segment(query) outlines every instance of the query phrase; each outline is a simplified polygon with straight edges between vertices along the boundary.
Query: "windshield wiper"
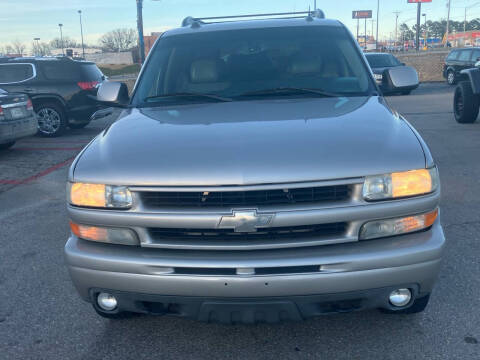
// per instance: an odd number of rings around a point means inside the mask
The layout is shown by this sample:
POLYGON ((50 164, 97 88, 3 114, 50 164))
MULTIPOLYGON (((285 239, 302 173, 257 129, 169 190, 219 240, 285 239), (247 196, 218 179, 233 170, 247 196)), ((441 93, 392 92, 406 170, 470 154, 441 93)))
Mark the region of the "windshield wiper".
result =
POLYGON ((306 88, 288 87, 278 87, 280 88, 265 89, 247 92, 239 95, 240 97, 245 96, 261 96, 265 95, 286 94, 306 94, 304 93, 314 94, 326 97, 341 97, 345 95, 328 92, 321 89, 306 88))
POLYGON ((190 93, 184 92, 186 93, 175 93, 158 95, 146 97, 144 100, 146 102, 153 100, 168 98, 183 97, 202 97, 224 102, 228 102, 233 101, 232 99, 212 94, 196 93, 190 93))

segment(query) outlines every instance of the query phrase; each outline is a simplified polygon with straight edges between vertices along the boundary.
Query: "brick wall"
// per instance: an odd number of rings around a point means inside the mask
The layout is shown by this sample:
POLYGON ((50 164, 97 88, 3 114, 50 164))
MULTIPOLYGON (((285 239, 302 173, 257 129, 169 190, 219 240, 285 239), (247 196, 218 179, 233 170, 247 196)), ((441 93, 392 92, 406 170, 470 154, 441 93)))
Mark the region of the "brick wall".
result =
POLYGON ((394 54, 398 59, 408 65, 413 67, 417 70, 421 82, 432 81, 444 81, 443 74, 443 66, 445 58, 448 55, 449 51, 436 51, 432 52, 418 52, 420 53, 411 52, 404 54, 394 54))

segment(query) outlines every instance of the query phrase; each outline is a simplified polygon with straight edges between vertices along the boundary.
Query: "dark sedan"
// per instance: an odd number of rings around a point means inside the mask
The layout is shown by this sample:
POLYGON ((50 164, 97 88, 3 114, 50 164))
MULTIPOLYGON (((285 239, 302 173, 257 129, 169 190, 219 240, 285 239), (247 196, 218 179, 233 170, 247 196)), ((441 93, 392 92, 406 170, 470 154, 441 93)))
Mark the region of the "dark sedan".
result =
POLYGON ((37 122, 31 101, 27 95, 15 93, 8 93, 0 88, 0 150, 6 149, 14 145, 15 141, 20 138, 33 135, 37 132, 37 122))
MULTIPOLYGON (((399 61, 394 55, 387 53, 369 53, 365 55, 374 75, 375 80, 385 94, 394 93, 391 86, 390 85, 388 80, 385 76, 385 71, 392 68, 405 66, 405 64, 399 61)), ((407 95, 419 85, 402 91, 400 94, 407 95)))

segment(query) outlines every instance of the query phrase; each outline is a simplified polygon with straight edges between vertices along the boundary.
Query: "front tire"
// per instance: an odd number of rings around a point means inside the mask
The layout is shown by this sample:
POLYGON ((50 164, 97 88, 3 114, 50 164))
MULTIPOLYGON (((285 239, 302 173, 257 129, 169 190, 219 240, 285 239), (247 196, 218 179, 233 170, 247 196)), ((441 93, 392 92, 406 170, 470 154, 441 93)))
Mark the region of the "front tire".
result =
POLYGON ((6 150, 12 147, 15 143, 15 141, 11 141, 13 142, 3 143, 5 144, 0 144, 0 150, 6 150))
POLYGON ((457 81, 456 76, 454 72, 455 71, 449 70, 447 73, 447 83, 450 85, 455 85, 457 81))
POLYGON ((39 134, 46 137, 56 137, 62 135, 65 131, 67 127, 67 118, 64 109, 59 105, 55 103, 51 102, 44 102, 46 103, 41 103, 35 106, 35 111, 37 115, 38 122, 38 126, 39 134))
POLYGON ((470 82, 460 82, 457 86, 455 90, 454 97, 454 104, 453 104, 455 120, 459 123, 471 123, 475 122, 478 116, 479 110, 480 105, 478 96, 474 94, 470 82))

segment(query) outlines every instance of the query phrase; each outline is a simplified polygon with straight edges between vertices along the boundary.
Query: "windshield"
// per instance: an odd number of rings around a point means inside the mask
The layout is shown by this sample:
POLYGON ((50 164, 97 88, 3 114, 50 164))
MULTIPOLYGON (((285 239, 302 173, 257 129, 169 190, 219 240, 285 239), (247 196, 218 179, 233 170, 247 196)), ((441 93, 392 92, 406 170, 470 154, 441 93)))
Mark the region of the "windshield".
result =
POLYGON ((389 54, 378 54, 374 55, 366 55, 366 57, 371 67, 373 68, 392 67, 401 65, 400 63, 393 55, 389 54))
POLYGON ((347 31, 343 27, 323 26, 303 26, 297 27, 233 30, 227 31, 217 31, 168 36, 161 38, 150 57, 137 87, 133 101, 134 106, 149 106, 153 104, 170 104, 174 102, 188 102, 229 101, 244 100, 260 97, 275 97, 298 96, 310 97, 331 96, 366 96, 375 91, 366 66, 347 31))

